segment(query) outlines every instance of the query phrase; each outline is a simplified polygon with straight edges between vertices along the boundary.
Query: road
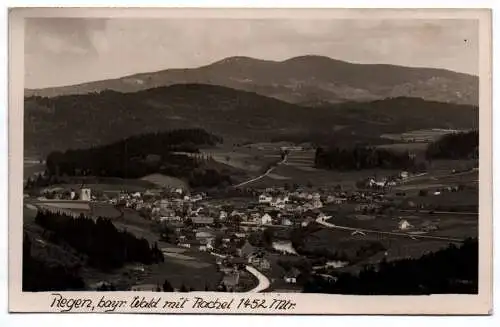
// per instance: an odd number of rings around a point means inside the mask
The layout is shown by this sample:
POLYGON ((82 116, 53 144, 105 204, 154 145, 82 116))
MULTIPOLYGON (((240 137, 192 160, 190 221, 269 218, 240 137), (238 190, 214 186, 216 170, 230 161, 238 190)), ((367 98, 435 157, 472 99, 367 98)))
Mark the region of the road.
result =
POLYGON ((268 278, 259 271, 253 267, 248 265, 244 268, 249 272, 257 278, 259 283, 256 287, 248 291, 250 293, 258 293, 263 291, 269 288, 270 286, 270 282, 268 278))
POLYGON ((348 227, 344 226, 340 226, 326 222, 324 217, 320 217, 316 219, 316 222, 328 228, 342 230, 363 232, 364 233, 380 234, 385 235, 401 236, 410 238, 415 239, 430 239, 447 241, 460 243, 464 241, 463 239, 457 239, 453 238, 436 236, 412 234, 400 232, 391 232, 376 230, 348 227))
MULTIPOLYGON (((270 286, 270 282, 268 278, 254 267, 247 265, 246 264, 245 268, 247 271, 256 277, 258 281, 258 285, 254 288, 248 291, 250 293, 256 293, 261 292, 269 288, 270 286)), ((211 255, 222 258, 227 258, 227 255, 223 255, 212 252, 210 252, 211 255)))
POLYGON ((477 212, 460 212, 442 211, 438 211, 422 210, 417 211, 415 210, 399 210, 400 212, 411 213, 429 214, 433 214, 440 215, 438 214, 449 215, 470 215, 475 216, 480 214, 477 212))
POLYGON ((268 175, 273 171, 280 165, 286 163, 286 162, 288 155, 285 155, 283 159, 274 166, 269 168, 266 172, 261 175, 246 181, 239 184, 232 186, 235 188, 236 188, 252 183, 261 179, 268 175))

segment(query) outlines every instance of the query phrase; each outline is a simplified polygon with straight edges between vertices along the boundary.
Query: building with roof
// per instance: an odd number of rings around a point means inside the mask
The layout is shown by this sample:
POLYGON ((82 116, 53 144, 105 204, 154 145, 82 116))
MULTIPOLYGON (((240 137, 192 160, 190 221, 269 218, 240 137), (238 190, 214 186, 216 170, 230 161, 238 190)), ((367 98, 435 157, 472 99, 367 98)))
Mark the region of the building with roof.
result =
POLYGON ((239 250, 238 248, 238 253, 240 257, 248 258, 249 256, 253 254, 257 251, 256 247, 253 246, 246 240, 242 247, 239 250))
POLYGON ((213 217, 201 216, 196 216, 191 218, 193 225, 198 226, 205 226, 210 225, 214 223, 214 219, 213 217))

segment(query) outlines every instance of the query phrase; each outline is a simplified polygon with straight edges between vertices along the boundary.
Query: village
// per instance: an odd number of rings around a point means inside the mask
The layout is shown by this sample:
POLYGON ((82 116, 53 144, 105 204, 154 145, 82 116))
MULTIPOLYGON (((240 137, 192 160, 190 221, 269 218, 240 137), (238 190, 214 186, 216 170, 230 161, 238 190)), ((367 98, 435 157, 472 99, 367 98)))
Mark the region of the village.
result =
MULTIPOLYGON (((95 206, 113 208, 121 212, 135 212, 139 217, 155 226, 160 241, 178 248, 206 253, 213 256, 218 270, 223 276, 218 287, 224 291, 248 291, 251 284, 247 279, 249 274, 258 280, 258 285, 252 289, 265 290, 275 279, 275 275, 271 280, 266 277, 277 261, 268 259, 270 255, 299 256, 289 239, 289 232, 298 228, 306 228, 311 224, 333 225, 326 221, 335 222, 335 212, 346 209, 358 217, 382 215, 391 205, 393 197, 405 195, 400 192, 390 192, 391 187, 404 183, 412 177, 408 172, 402 172, 396 176, 388 176, 381 179, 369 178, 356 189, 344 190, 340 187, 323 188, 297 187, 270 187, 263 189, 248 188, 234 196, 190 192, 180 187, 149 189, 142 192, 130 192, 122 191, 104 192, 83 186, 79 189, 55 188, 47 189, 38 199, 37 207, 69 214, 76 217, 80 214, 70 205, 66 208, 67 203, 89 203, 89 216, 96 218, 103 213, 98 210, 94 212, 95 206)), ((439 229, 437 225, 428 221, 418 227, 404 219, 400 219, 386 233, 399 232, 420 235, 439 229)), ((280 276, 281 282, 285 289, 293 289, 301 272, 293 267, 280 276)), ((352 236, 365 235, 365 229, 345 227, 352 236)), ((435 196, 447 191, 457 191, 457 187, 433 191, 435 196)), ((322 263, 341 266, 348 263, 330 261, 322 263)), ((120 216, 111 219, 119 223, 120 216)), ((334 277, 323 274, 327 279, 334 277)))

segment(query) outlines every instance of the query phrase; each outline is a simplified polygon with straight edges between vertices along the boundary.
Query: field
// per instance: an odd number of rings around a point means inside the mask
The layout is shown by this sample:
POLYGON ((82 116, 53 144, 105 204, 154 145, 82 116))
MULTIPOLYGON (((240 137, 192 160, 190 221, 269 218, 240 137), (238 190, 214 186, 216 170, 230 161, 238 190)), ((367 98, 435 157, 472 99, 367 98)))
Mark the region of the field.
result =
POLYGON ((65 183, 51 185, 51 186, 45 189, 47 190, 61 188, 69 190, 70 189, 78 190, 83 186, 91 189, 93 193, 106 192, 116 192, 120 191, 133 192, 143 192, 148 189, 156 187, 156 185, 144 180, 112 178, 71 178, 72 181, 65 183))
POLYGON ((160 174, 153 174, 141 178, 140 180, 148 182, 163 188, 176 188, 189 189, 188 184, 184 181, 178 178, 173 177, 160 174))
POLYGON ((274 186, 279 186, 297 184, 303 187, 312 186, 315 188, 337 186, 335 185, 340 185, 345 189, 354 189, 356 182, 369 177, 378 176, 386 176, 397 173, 400 171, 392 170, 382 170, 378 169, 359 171, 338 171, 318 169, 312 167, 307 168, 284 164, 277 167, 272 173, 281 177, 278 179, 267 176, 256 182, 251 184, 254 187, 258 187, 262 188, 274 186))
POLYGON ((397 134, 385 134, 381 135, 381 138, 397 141, 427 141, 432 142, 447 134, 455 132, 460 132, 456 130, 436 129, 423 129, 419 130, 410 131, 405 133, 397 134))

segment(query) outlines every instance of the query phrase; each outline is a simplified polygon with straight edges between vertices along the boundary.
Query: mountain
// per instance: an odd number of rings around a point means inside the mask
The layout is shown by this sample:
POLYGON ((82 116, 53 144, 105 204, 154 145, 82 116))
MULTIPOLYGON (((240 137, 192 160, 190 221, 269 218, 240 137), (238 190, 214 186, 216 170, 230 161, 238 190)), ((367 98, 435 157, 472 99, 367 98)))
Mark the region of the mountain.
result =
POLYGON ((377 64, 356 64, 319 56, 308 55, 292 58, 281 62, 255 59, 247 57, 230 57, 206 66, 190 69, 171 69, 155 72, 138 74, 119 78, 61 87, 25 90, 25 95, 51 97, 63 95, 82 94, 112 90, 120 92, 132 92, 176 84, 204 84, 217 85, 256 93, 291 103, 313 105, 326 102, 333 103, 348 101, 368 101, 393 97, 418 97, 426 100, 478 105, 478 77, 441 69, 417 68, 377 64))
POLYGON ((470 128, 478 124, 478 108, 474 106, 443 103, 427 101, 417 98, 394 98, 363 103, 353 102, 311 108, 288 103, 254 93, 219 86, 196 84, 181 84, 128 93, 109 91, 79 95, 58 96, 53 98, 33 97, 25 98, 24 128, 25 153, 32 155, 45 155, 50 151, 82 148, 114 142, 132 135, 183 128, 202 128, 231 142, 262 141, 283 138, 316 138, 323 142, 327 137, 344 138, 354 135, 356 139, 368 138, 378 139, 381 133, 398 132, 422 128, 470 128))

